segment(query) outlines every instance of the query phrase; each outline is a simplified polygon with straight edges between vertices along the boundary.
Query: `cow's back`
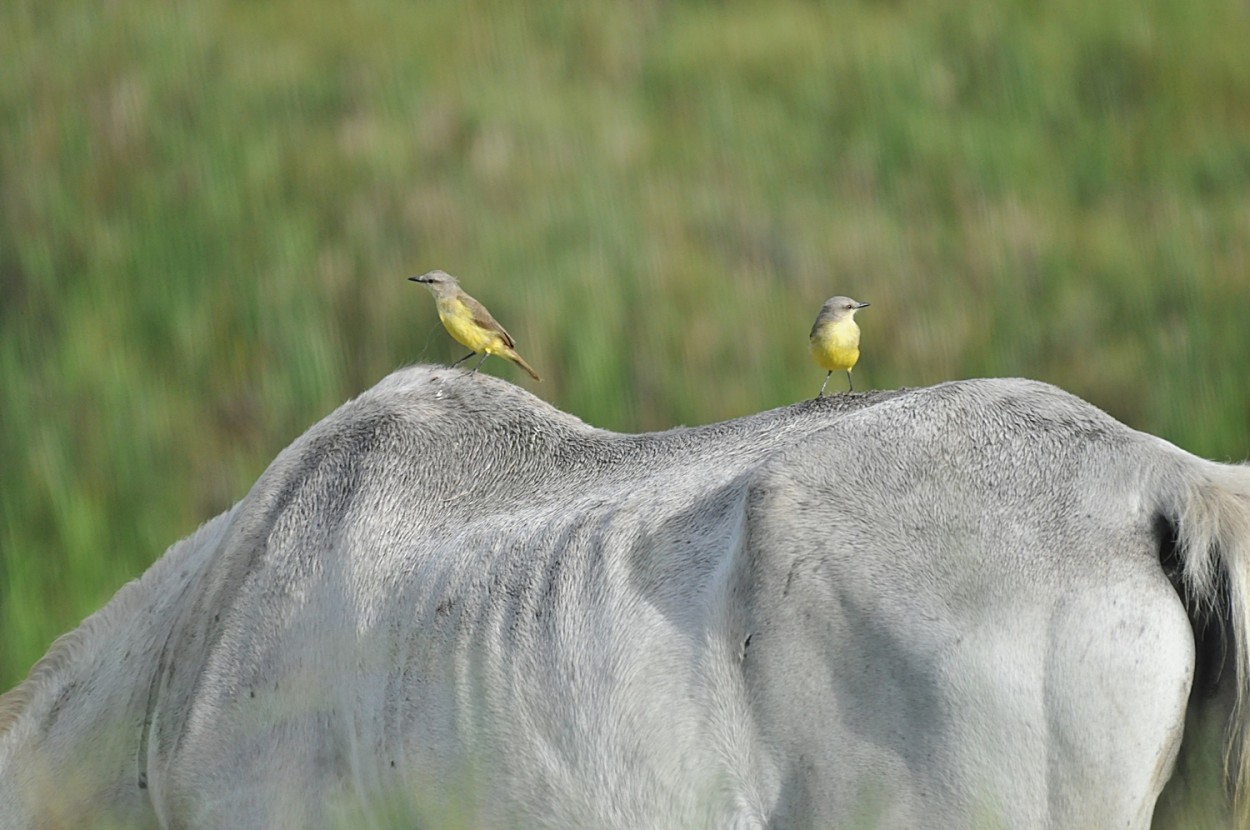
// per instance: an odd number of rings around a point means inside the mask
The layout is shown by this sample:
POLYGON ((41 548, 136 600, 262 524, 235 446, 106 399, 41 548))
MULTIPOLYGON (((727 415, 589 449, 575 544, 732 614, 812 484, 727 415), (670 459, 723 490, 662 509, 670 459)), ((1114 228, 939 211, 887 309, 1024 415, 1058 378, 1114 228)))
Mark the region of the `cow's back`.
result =
MULTIPOLYGON (((141 732, 123 760, 165 827, 462 826, 466 827, 1143 826, 1172 762, 1193 668, 1192 630, 1159 562, 1161 493, 1203 492, 1208 468, 1049 386, 1023 381, 979 381, 868 395, 841 395, 706 427, 637 436, 598 431, 493 377, 417 366, 395 374, 316 425, 281 454, 230 514, 219 518, 175 597, 163 597, 159 640, 129 688, 118 688, 141 732)), ((1229 477, 1222 492, 1239 494, 1245 482, 1229 477)))

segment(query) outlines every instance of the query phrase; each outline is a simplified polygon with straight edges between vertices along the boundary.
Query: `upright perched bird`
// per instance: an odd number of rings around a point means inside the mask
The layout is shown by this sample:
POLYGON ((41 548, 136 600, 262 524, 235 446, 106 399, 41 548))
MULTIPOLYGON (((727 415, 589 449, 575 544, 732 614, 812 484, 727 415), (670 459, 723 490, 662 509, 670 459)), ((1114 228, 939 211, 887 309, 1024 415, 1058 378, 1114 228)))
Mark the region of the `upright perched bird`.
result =
POLYGON ((854 320, 855 311, 870 305, 844 296, 836 296, 825 301, 814 323, 809 336, 810 349, 814 360, 819 366, 829 371, 817 397, 822 397, 830 377, 835 370, 843 370, 847 372, 849 388, 853 391, 851 371, 859 359, 860 330, 854 320))
POLYGON ((515 341, 482 304, 462 290, 456 278, 440 270, 435 270, 420 276, 413 276, 408 279, 426 285, 434 296, 440 321, 455 340, 471 350, 469 354, 454 363, 453 368, 479 352, 483 356, 472 371, 477 371, 488 356, 493 354, 509 359, 536 380, 542 380, 514 349, 515 341))

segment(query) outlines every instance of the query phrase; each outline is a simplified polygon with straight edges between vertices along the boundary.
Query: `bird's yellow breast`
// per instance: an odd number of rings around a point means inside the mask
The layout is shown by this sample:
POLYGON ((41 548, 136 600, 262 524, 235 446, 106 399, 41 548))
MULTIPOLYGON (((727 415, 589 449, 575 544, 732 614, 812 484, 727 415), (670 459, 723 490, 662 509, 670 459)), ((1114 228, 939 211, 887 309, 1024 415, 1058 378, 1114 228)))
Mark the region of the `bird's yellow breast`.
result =
POLYGON ((852 318, 848 317, 840 321, 829 323, 816 329, 811 335, 809 343, 813 358, 820 367, 832 371, 851 370, 859 359, 859 350, 860 330, 852 318))
POLYGON ((477 324, 470 309, 456 297, 438 301, 437 307, 440 320, 448 332, 460 343, 472 351, 478 353, 496 353, 504 343, 499 333, 491 331, 477 324))

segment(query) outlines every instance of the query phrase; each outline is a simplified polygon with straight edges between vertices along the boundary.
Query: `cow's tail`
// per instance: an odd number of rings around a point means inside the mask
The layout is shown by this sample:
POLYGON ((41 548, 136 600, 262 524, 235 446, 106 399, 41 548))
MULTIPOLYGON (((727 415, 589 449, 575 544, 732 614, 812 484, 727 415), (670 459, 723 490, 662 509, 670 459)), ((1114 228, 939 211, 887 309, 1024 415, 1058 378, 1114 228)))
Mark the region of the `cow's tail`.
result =
POLYGON ((1195 618, 1221 623, 1232 647, 1236 686, 1232 713, 1225 740, 1224 764, 1231 786, 1239 826, 1250 827, 1250 712, 1247 692, 1250 681, 1250 465, 1218 464, 1183 454, 1164 476, 1163 500, 1159 507, 1173 529, 1175 550, 1179 557, 1179 575, 1195 618))

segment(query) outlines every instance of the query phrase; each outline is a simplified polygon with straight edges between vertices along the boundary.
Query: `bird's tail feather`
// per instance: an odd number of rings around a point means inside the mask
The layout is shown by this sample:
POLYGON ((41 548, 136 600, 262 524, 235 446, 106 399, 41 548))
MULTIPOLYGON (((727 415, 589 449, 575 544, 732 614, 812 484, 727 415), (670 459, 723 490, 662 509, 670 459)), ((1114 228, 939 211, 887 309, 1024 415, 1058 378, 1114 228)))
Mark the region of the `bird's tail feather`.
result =
POLYGON ((505 356, 529 374, 535 381, 541 381, 541 379, 537 374, 519 354, 513 350, 502 353, 505 356))

